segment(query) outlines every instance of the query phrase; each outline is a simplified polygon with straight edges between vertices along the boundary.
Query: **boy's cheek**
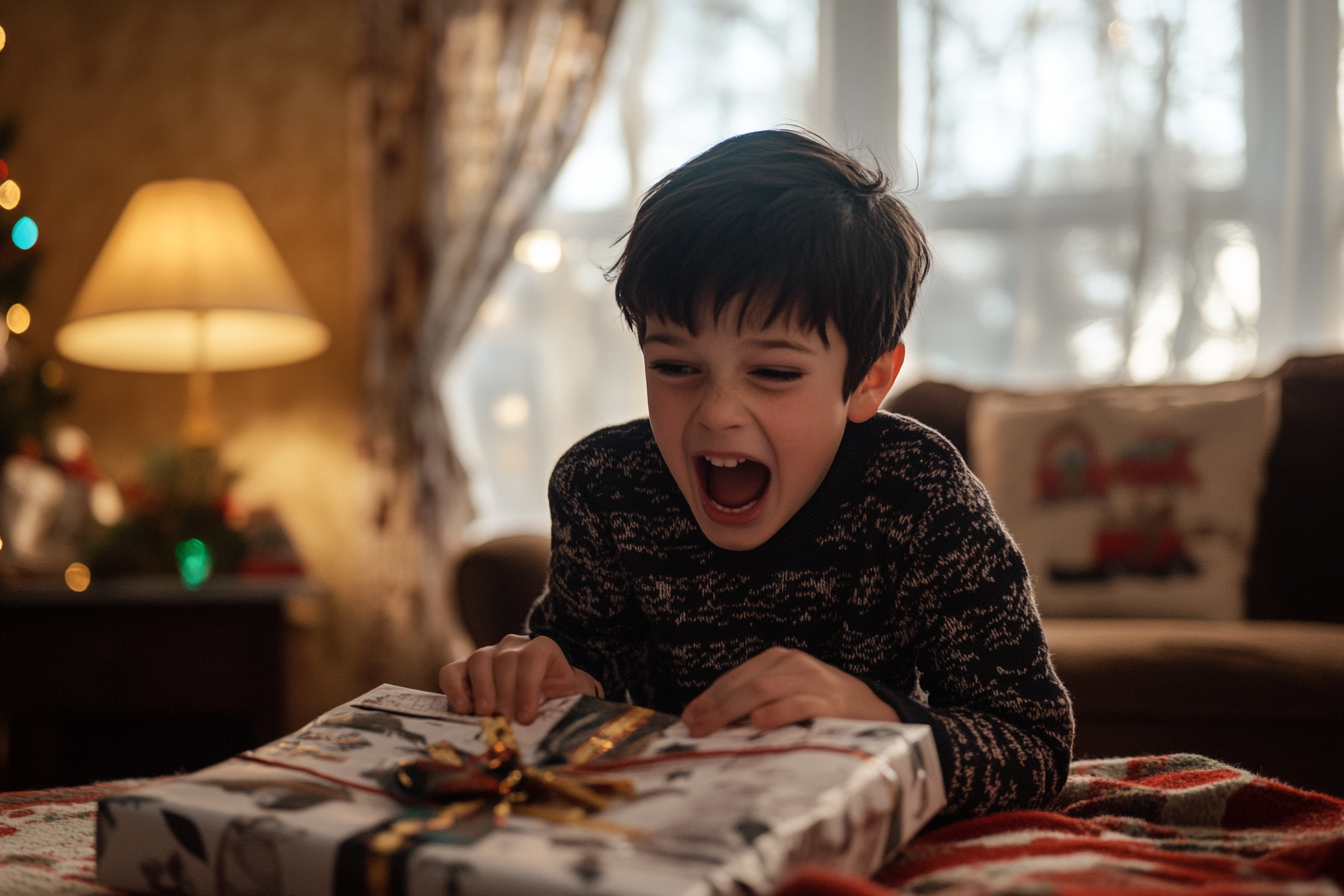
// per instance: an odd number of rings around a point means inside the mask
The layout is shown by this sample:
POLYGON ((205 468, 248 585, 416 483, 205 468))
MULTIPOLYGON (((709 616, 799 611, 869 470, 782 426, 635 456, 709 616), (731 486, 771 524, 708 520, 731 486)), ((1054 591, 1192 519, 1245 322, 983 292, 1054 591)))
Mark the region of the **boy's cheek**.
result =
POLYGON ((656 399, 651 390, 649 398, 649 417, 651 430, 662 457, 684 491, 688 484, 685 480, 688 474, 693 474, 682 441, 684 426, 680 424, 679 417, 664 399, 656 399))

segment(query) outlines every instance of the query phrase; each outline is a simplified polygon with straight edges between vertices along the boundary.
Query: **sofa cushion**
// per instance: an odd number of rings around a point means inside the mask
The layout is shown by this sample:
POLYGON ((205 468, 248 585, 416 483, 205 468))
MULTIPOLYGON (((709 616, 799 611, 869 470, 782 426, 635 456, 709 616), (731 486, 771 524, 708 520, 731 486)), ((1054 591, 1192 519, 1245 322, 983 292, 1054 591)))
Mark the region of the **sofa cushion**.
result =
POLYGON ((1228 719, 1250 724, 1310 720, 1344 723, 1344 626, 1295 622, 1236 620, 1122 619, 1045 619, 1046 640, 1079 714, 1126 717, 1228 719))
POLYGON ((1245 380, 1221 384, 1105 388, 1030 394, 990 392, 975 396, 968 421, 972 466, 984 482, 1004 522, 1021 547, 1034 580, 1042 615, 1238 618, 1242 615, 1243 582, 1253 539, 1264 463, 1278 418, 1278 385, 1273 381, 1245 380))
MULTIPOLYGON (((1344 622, 1344 493, 1344 354, 1290 358, 1273 376, 1281 385, 1281 415, 1278 433, 1267 461, 1249 570, 1243 587, 1248 618, 1344 622)), ((924 381, 887 398, 883 409, 910 416, 941 432, 967 457, 966 413, 976 392, 951 383, 924 381)))
POLYGON ((1198 752, 1306 787, 1344 796, 1344 633, 1344 626, 1316 623, 1254 621, 1046 619, 1044 633, 1060 676, 1072 696, 1077 724, 1076 757, 1198 752))

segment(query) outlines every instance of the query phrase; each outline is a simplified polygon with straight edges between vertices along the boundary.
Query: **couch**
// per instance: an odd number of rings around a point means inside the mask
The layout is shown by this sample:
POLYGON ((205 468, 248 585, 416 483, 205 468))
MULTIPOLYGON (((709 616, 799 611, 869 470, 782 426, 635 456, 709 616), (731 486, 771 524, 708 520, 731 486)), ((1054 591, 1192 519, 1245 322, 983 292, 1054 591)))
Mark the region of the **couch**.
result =
MULTIPOLYGON (((1076 757, 1142 756, 1183 752, 1203 754, 1297 786, 1344 797, 1344 355, 1292 358, 1273 374, 1281 386, 1281 422, 1267 461, 1256 536, 1245 586, 1246 620, 1046 618, 1045 631, 1057 668, 1073 698, 1077 722, 1076 757)), ((457 597, 466 628, 478 644, 492 643, 520 627, 528 607, 543 586, 549 541, 542 536, 521 535, 487 542, 466 552, 458 566, 457 597)), ((967 412, 974 392, 953 384, 925 381, 887 400, 886 409, 919 419, 943 433, 963 454, 967 454, 967 412)))
MULTIPOLYGON (((1073 697, 1077 722, 1076 757, 1147 755, 1181 751, 1205 754, 1304 787, 1344 796, 1344 355, 1292 358, 1272 375, 1279 381, 1281 414, 1277 435, 1267 457, 1255 537, 1243 596, 1247 619, 1234 621, 1163 619, 1046 618, 1046 633, 1059 673, 1073 697)), ((918 419, 943 433, 965 456, 968 452, 967 415, 975 393, 952 383, 923 382, 887 400, 886 409, 918 419)))

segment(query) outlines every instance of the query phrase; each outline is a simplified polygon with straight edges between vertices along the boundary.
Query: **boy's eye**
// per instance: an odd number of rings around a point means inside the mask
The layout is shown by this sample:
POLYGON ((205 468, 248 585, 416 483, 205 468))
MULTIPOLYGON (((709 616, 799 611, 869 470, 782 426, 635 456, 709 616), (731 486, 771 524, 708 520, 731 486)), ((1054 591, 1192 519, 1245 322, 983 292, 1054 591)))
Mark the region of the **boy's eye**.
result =
POLYGON ((754 375, 760 378, 775 382, 790 382, 799 379, 802 375, 801 371, 787 369, 775 368, 759 368, 753 371, 754 375))
POLYGON ((649 365, 651 369, 658 373, 670 376, 686 376, 691 375, 697 372, 696 368, 688 364, 671 361, 656 361, 649 365))

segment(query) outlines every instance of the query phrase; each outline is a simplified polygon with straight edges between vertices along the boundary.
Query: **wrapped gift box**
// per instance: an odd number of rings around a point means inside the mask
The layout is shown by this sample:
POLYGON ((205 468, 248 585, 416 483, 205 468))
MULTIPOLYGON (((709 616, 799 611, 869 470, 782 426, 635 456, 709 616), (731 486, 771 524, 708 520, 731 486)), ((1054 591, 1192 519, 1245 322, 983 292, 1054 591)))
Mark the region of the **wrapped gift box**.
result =
POLYGON ((943 783, 931 734, 927 726, 821 719, 764 733, 744 724, 697 739, 675 718, 584 696, 547 701, 535 723, 512 728, 514 754, 496 722, 451 713, 442 695, 384 685, 278 741, 204 770, 99 802, 98 880, 134 892, 171 892, 210 896, 425 896, 492 894, 668 894, 767 893, 802 864, 818 864, 863 875, 873 872, 944 805, 943 783), (516 788, 511 797, 454 791, 449 801, 425 788, 463 788, 493 755, 514 761, 492 772, 516 788), (605 792, 606 808, 550 808, 523 795, 530 782, 552 794, 605 792))

